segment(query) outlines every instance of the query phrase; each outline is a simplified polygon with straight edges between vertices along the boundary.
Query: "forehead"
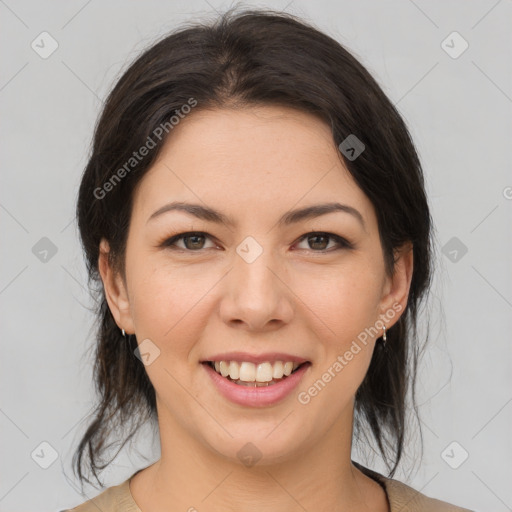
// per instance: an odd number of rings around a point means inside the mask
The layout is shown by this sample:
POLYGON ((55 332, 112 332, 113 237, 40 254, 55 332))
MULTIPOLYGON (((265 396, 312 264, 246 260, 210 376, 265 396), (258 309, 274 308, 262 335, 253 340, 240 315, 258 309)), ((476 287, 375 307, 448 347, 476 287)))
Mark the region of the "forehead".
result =
POLYGON ((239 109, 226 109, 195 111, 173 128, 154 165, 149 169, 137 188, 133 209, 147 218, 157 208, 172 200, 186 200, 202 202, 232 215, 261 215, 265 212, 281 212, 293 207, 331 201, 344 202, 360 210, 366 218, 372 214, 372 206, 343 164, 328 125, 316 116, 286 107, 267 106, 239 109))

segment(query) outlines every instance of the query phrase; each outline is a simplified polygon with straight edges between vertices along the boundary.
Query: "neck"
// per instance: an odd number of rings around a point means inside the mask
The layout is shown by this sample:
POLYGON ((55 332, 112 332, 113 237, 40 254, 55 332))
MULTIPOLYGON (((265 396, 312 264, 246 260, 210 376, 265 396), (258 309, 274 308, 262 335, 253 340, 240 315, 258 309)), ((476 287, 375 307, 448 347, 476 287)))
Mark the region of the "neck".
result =
MULTIPOLYGON (((193 437, 189 431, 183 429, 169 418, 165 420, 159 415, 162 456, 156 463, 137 474, 132 480, 130 487, 133 497, 140 508, 145 512, 172 507, 176 510, 211 512, 221 510, 228 512, 260 512, 263 504, 271 505, 273 512, 295 512, 300 509, 320 512, 349 510, 353 512, 388 510, 384 491, 377 483, 360 472, 351 462, 352 410, 345 418, 335 423, 319 443, 309 446, 301 445, 297 452, 282 460, 269 459, 264 456, 253 465, 244 459, 219 454, 193 437)), ((245 454, 255 455, 258 451, 251 445, 246 445, 245 454)))

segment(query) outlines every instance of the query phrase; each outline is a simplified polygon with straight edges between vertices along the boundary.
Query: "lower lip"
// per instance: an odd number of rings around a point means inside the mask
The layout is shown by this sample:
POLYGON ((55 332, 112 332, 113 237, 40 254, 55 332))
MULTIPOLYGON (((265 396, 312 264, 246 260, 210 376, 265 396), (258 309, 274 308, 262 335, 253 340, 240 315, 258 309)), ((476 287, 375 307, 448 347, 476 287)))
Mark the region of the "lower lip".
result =
POLYGON ((260 387, 252 387, 236 384, 233 382, 217 373, 209 364, 201 363, 221 394, 231 401, 240 405, 254 407, 261 407, 273 405, 279 402, 292 393, 292 392, 298 385, 300 381, 311 365, 308 361, 287 377, 280 381, 272 385, 260 387))

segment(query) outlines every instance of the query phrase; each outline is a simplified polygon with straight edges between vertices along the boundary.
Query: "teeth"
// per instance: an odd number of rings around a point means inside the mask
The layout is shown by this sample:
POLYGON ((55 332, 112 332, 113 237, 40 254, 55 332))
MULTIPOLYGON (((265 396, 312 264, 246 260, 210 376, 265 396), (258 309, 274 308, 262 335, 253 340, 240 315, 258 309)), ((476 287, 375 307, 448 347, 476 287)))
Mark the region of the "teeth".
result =
POLYGON ((245 362, 239 363, 236 361, 214 361, 214 369, 224 377, 229 377, 235 381, 264 383, 268 383, 275 379, 281 379, 291 374, 299 365, 299 363, 277 361, 273 363, 268 362, 264 362, 257 365, 251 362, 245 362))
MULTIPOLYGON (((239 379, 246 382, 252 382, 256 381, 256 367, 254 363, 248 362, 242 362, 239 366, 239 379)), ((232 362, 237 365, 239 363, 232 362)), ((230 376, 232 379, 231 375, 230 376)))
POLYGON ((259 382, 268 382, 272 380, 273 376, 273 367, 269 362, 259 363, 256 369, 256 377, 258 378, 253 379, 259 382))
POLYGON ((223 377, 225 377, 229 375, 229 364, 224 361, 220 361, 220 372, 223 377))
POLYGON ((235 380, 239 379, 239 375, 240 371, 239 365, 234 361, 231 361, 229 364, 229 374, 232 379, 235 380))
POLYGON ((278 378, 282 377, 283 373, 283 363, 282 361, 278 361, 274 363, 273 370, 273 378, 278 378))
POLYGON ((289 376, 293 370, 293 366, 294 366, 293 362, 287 362, 284 364, 284 368, 283 371, 284 375, 289 376))

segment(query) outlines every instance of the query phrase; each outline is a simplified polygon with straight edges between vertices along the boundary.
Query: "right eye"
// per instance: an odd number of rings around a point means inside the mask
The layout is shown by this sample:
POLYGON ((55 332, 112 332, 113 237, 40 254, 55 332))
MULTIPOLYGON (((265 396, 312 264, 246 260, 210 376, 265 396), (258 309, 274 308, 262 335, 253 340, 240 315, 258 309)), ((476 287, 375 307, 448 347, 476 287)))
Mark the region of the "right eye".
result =
POLYGON ((208 233, 200 232, 185 232, 173 236, 165 240, 160 246, 170 248, 173 250, 181 250, 187 252, 198 252, 204 248, 204 239, 209 237, 208 233), (183 240, 183 247, 177 247, 176 242, 183 240))

